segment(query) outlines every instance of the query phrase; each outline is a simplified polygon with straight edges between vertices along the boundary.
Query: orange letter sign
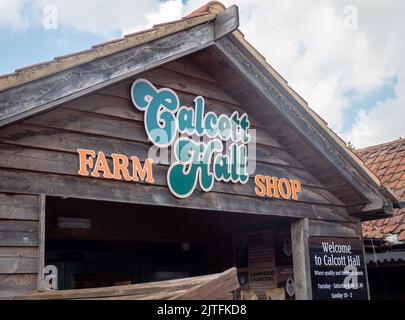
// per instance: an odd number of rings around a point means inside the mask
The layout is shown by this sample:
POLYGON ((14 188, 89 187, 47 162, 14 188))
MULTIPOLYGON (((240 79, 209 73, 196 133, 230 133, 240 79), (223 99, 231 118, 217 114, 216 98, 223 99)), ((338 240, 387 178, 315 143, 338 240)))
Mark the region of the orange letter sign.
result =
POLYGON ((129 162, 128 158, 124 155, 120 154, 111 154, 112 159, 113 157, 114 175, 114 179, 121 180, 122 178, 126 180, 126 181, 130 181, 131 177, 128 171, 128 166, 129 162))
POLYGON ((153 160, 151 159, 147 159, 146 158, 143 169, 138 158, 134 156, 131 158, 133 166, 133 180, 137 182, 140 179, 149 183, 153 184, 154 182, 152 167, 153 160), (139 174, 139 178, 138 177, 139 174))
POLYGON ((98 154, 95 167, 91 175, 94 177, 100 177, 100 175, 99 171, 103 171, 103 177, 108 179, 112 179, 113 177, 110 171, 105 155, 101 150, 98 154))
POLYGON ((95 151, 93 150, 79 149, 77 151, 79 154, 80 170, 79 168, 78 174, 84 176, 88 176, 89 174, 87 167, 92 168, 94 164, 93 161, 95 157, 95 151))
POLYGON ((297 180, 289 180, 285 178, 281 178, 259 175, 255 175, 255 185, 256 183, 255 191, 256 195, 260 197, 278 198, 282 198, 286 200, 298 200, 298 193, 301 192, 301 183, 297 180))

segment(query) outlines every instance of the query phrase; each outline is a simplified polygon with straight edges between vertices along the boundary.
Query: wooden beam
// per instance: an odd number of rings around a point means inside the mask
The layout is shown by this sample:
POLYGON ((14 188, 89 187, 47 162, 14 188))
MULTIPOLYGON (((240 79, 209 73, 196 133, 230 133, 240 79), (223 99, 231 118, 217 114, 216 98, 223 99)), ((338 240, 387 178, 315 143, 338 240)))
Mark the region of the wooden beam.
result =
POLYGON ((45 221, 46 215, 45 217, 46 209, 45 207, 46 203, 46 199, 45 195, 41 194, 38 198, 39 204, 39 218, 38 225, 39 223, 38 232, 39 243, 38 246, 38 276, 37 285, 38 289, 43 289, 44 285, 43 278, 44 280, 45 257, 45 221))
MULTIPOLYGON (((370 291, 369 279, 368 272, 368 268, 366 260, 366 253, 365 249, 364 240, 363 241, 363 251, 364 265, 366 284, 367 288, 367 292, 368 300, 372 299, 371 298, 370 291)), ((358 228, 360 231, 360 237, 362 237, 362 224, 360 220, 358 223, 358 228)))
POLYGON ((72 300, 91 299, 109 299, 118 300, 122 299, 129 300, 146 299, 153 300, 166 299, 171 298, 175 300, 193 299, 218 299, 222 298, 227 294, 235 290, 239 287, 236 268, 233 268, 222 273, 210 275, 164 281, 112 287, 71 290, 55 291, 47 291, 41 290, 17 297, 18 300, 64 300, 68 299, 72 300))
POLYGON ((50 109, 60 104, 82 96, 96 90, 103 88, 150 69, 207 47, 213 44, 215 39, 235 30, 238 25, 237 7, 232 7, 217 15, 215 20, 172 34, 102 58, 92 61, 4 91, 0 93, 0 127, 9 124, 50 109))
POLYGON ((91 299, 112 298, 125 297, 139 295, 149 295, 157 293, 170 292, 188 289, 193 286, 197 286, 204 282, 214 279, 215 275, 209 275, 207 276, 203 276, 184 279, 179 279, 160 282, 154 282, 131 285, 120 286, 112 287, 94 288, 74 290, 48 291, 40 290, 38 292, 28 293, 27 295, 17 298, 23 300, 45 300, 50 299, 54 300, 69 299, 91 299))
MULTIPOLYGON (((114 201, 118 202, 162 206, 166 206, 217 211, 247 213, 299 218, 307 217, 315 219, 323 219, 337 221, 345 221, 349 219, 345 207, 306 203, 294 201, 287 201, 276 199, 216 192, 204 192, 196 191, 194 196, 184 199, 178 199, 172 195, 167 187, 154 185, 143 185, 130 182, 125 182, 103 179, 51 174, 45 174, 26 171, 18 171, 3 169, 0 172, 0 192, 5 191, 19 193, 23 192, 29 194, 43 194, 62 197, 95 200, 114 201)), ((0 222, 0 241, 1 237, 1 220, 0 222)), ((39 227, 36 222, 35 228, 39 227)))
MULTIPOLYGON (((5 168, 37 171, 35 172, 54 173, 76 176, 79 166, 79 160, 76 152, 72 153, 65 152, 57 152, 17 146, 13 146, 0 143, 0 167, 5 168), (31 160, 35 158, 34 162, 31 160)), ((256 174, 260 174, 274 176, 281 176, 288 179, 296 178, 301 181, 302 189, 300 195, 299 202, 304 202, 314 204, 321 204, 343 206, 340 201, 323 188, 315 187, 308 185, 306 177, 312 178, 304 171, 292 168, 279 167, 272 164, 257 163, 256 170, 256 174), (304 173, 303 177, 299 174, 304 173)), ((215 184, 212 191, 256 197, 254 177, 252 176, 246 185, 233 185, 219 182, 215 184)), ((167 165, 154 165, 153 174, 155 181, 154 185, 164 186, 167 187, 167 165)), ((111 167, 112 159, 108 156, 107 161, 111 167)), ((37 221, 38 209, 34 207, 36 216, 37 221)), ((113 147, 117 145, 112 144, 113 147)))
MULTIPOLYGON (((334 166, 338 172, 370 202, 378 206, 383 207, 384 198, 378 190, 371 179, 362 173, 362 169, 353 161, 347 157, 338 144, 286 89, 274 76, 259 63, 253 54, 246 49, 235 36, 229 35, 216 41, 215 46, 219 51, 231 64, 235 70, 251 84, 264 99, 280 113, 315 150, 334 166)), ((266 109, 263 107, 263 119, 266 119, 266 109)))
POLYGON ((361 238, 362 234, 361 233, 361 225, 359 229, 358 221, 354 222, 339 222, 333 221, 317 220, 309 219, 308 223, 309 225, 309 236, 317 236, 340 237, 357 237, 361 238))
POLYGON ((291 225, 291 231, 293 254, 294 281, 296 300, 311 300, 312 298, 311 269, 310 271, 309 250, 308 244, 309 232, 309 226, 308 219, 300 219, 302 220, 294 221, 291 225))
POLYGON ((232 268, 220 274, 215 278, 209 281, 205 282, 178 295, 174 296, 171 300, 222 300, 227 294, 236 290, 240 287, 239 282, 237 276, 237 268, 232 268))
POLYGON ((54 107, 60 104, 102 88, 144 71, 211 45, 214 40, 214 31, 213 22, 209 22, 135 47, 72 68, 25 84, 0 93, 0 126, 6 125, 54 107))
POLYGON ((215 20, 214 27, 215 40, 217 40, 225 35, 234 31, 239 27, 239 17, 238 6, 234 5, 230 7, 225 9, 222 13, 217 16, 215 20))
POLYGON ((386 199, 384 199, 382 207, 375 203, 371 203, 363 205, 351 206, 347 208, 350 215, 357 216, 365 220, 384 218, 394 215, 394 205, 398 208, 399 204, 397 200, 394 204, 387 199, 391 199, 390 193, 393 194, 392 191, 384 188, 380 188, 379 190, 382 194, 386 196, 386 199))
POLYGON ((0 194, 0 220, 25 220, 34 221, 38 220, 38 204, 36 196, 16 194, 13 195, 9 194, 0 194))

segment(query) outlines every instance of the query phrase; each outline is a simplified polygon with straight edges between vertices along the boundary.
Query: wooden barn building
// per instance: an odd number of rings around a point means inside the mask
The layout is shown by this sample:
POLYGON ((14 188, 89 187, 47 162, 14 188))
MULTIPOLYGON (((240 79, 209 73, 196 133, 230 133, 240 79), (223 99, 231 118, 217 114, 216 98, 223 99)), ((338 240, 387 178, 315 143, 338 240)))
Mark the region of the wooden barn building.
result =
POLYGON ((178 21, 157 25, 150 29, 94 46, 89 50, 55 58, 51 61, 24 68, 0 77, 0 299, 18 298, 38 289, 78 290, 148 283, 217 274, 236 266, 240 289, 233 291, 233 299, 369 299, 361 226, 362 221, 390 216, 398 204, 396 198, 328 126, 246 40, 239 28, 238 7, 226 8, 215 0, 178 21))

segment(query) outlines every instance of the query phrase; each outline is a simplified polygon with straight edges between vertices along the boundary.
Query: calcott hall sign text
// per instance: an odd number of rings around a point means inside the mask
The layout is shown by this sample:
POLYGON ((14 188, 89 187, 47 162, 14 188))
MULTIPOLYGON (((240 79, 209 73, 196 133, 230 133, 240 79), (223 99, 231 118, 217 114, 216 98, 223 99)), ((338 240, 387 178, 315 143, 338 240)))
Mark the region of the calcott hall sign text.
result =
MULTIPOLYGON (((250 122, 247 113, 240 114, 236 111, 229 115, 223 114, 219 115, 211 111, 206 111, 205 100, 201 95, 195 98, 193 107, 181 105, 179 98, 175 92, 168 88, 157 89, 153 84, 144 79, 138 79, 133 84, 131 90, 132 102, 136 108, 144 113, 144 125, 148 140, 161 150, 172 148, 174 158, 167 172, 167 184, 171 192, 178 198, 185 198, 191 195, 197 187, 205 192, 211 191, 216 182, 239 184, 244 185, 248 183, 251 176, 247 169, 248 165, 248 147, 252 139, 250 131, 250 122)), ((79 159, 79 175, 100 178, 138 182, 155 183, 153 172, 154 161, 150 157, 142 161, 135 155, 129 157, 118 153, 107 155, 101 150, 78 149, 79 159)), ((260 197, 272 197, 297 200, 301 187, 299 180, 257 175, 254 178, 255 186, 255 194, 260 197)), ((249 161, 255 161, 255 156, 250 156, 249 161)))

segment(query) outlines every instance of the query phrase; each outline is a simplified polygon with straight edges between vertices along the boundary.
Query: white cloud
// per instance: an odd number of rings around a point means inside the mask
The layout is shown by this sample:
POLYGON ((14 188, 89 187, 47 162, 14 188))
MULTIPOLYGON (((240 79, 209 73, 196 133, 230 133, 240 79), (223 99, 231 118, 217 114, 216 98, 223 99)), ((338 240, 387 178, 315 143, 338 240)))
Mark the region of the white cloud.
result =
POLYGON ((401 137, 405 137, 405 81, 403 80, 396 84, 395 89, 396 98, 390 98, 383 102, 379 102, 375 107, 368 111, 360 109, 354 126, 349 132, 344 134, 344 137, 348 140, 352 141, 356 147, 363 147, 395 139, 401 137))
POLYGON ((109 35, 113 33, 120 33, 125 30, 145 25, 148 21, 146 15, 152 13, 159 7, 160 1, 158 0, 139 1, 129 0, 117 0, 113 1, 109 0, 67 0, 34 0, 34 6, 37 12, 42 12, 43 8, 51 3, 57 8, 58 20, 61 27, 69 27, 84 32, 89 32, 100 35, 109 35))
MULTIPOLYGON (((405 70, 403 60, 405 53, 405 43, 403 39, 405 2, 396 0, 351 0, 347 3, 336 0, 332 1, 312 0, 267 0, 223 0, 225 5, 238 4, 240 9, 241 29, 246 37, 289 82, 292 87, 339 133, 347 140, 351 140, 358 147, 378 143, 405 135, 405 126, 401 123, 405 116, 405 70), (355 115, 353 128, 344 131, 346 118, 351 102, 348 91, 356 94, 356 98, 360 98, 378 89, 392 79, 397 78, 396 87, 396 97, 358 111, 355 115), (344 28, 344 6, 349 4, 358 9, 358 30, 349 30, 344 28)), ((155 24, 177 19, 205 4, 209 0, 190 0, 184 5, 181 0, 160 1, 108 0, 31 0, 30 3, 36 23, 41 23, 42 7, 51 4, 58 8, 58 19, 60 26, 101 35, 109 35, 113 33, 127 33, 150 27, 155 24)), ((0 26, 10 26, 16 29, 26 26, 27 22, 22 9, 27 0, 0 0, 0 26)))
POLYGON ((162 22, 166 22, 173 21, 179 19, 183 16, 183 5, 182 0, 167 0, 169 1, 159 3, 157 10, 149 13, 145 14, 146 22, 144 25, 140 25, 133 27, 129 29, 124 29, 122 32, 123 35, 127 34, 141 30, 150 28, 157 24, 161 24, 162 22))
POLYGON ((301 94, 306 101, 343 137, 351 141, 358 147, 379 143, 405 135, 405 70, 403 60, 405 52, 405 43, 402 38, 405 28, 405 21, 402 17, 405 7, 405 2, 392 0, 386 1, 352 0, 348 3, 337 1, 303 0, 266 1, 252 0, 223 0, 228 6, 235 2, 239 5, 241 18, 241 29, 246 37, 289 82, 292 87, 301 94), (390 82, 393 77, 397 79, 395 99, 390 99, 372 106, 367 106, 367 110, 358 110, 353 128, 344 131, 346 115, 351 104, 348 92, 355 92, 358 99, 369 94, 390 82), (358 13, 358 30, 349 30, 344 28, 344 9, 346 4, 355 5, 358 13))
POLYGON ((26 5, 27 0, 0 0, 0 28, 5 27, 10 27, 13 31, 17 31, 25 29, 29 23, 27 17, 24 17, 23 12, 24 5, 26 5))
POLYGON ((89 32, 97 35, 108 36, 114 33, 125 33, 126 31, 139 30, 149 27, 155 24, 180 18, 182 14, 183 5, 181 0, 169 0, 165 1, 157 0, 140 1, 128 0, 117 0, 113 1, 109 0, 36 0, 0 0, 0 27, 10 27, 14 30, 28 27, 34 25, 42 25, 47 16, 47 12, 43 10, 50 6, 56 8, 57 18, 60 27, 66 27, 74 29, 80 32, 89 32))

